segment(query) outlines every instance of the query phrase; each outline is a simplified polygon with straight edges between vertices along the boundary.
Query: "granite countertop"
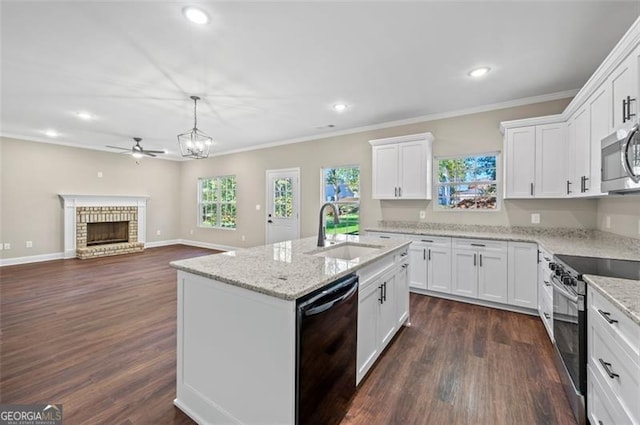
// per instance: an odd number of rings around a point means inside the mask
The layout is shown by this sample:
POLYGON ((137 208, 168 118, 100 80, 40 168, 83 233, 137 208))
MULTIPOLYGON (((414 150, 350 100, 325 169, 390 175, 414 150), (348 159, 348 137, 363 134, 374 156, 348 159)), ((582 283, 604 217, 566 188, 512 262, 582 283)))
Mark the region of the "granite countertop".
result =
POLYGON ((336 235, 327 238, 325 250, 336 245, 351 242, 381 248, 375 252, 363 255, 353 260, 346 260, 311 255, 323 249, 317 247, 317 238, 313 237, 261 246, 171 262, 171 266, 177 269, 287 300, 295 300, 361 268, 393 252, 408 246, 411 242, 403 240, 391 240, 348 235, 336 235))
MULTIPOLYGON (((412 235, 424 235, 529 242, 537 243, 552 254, 558 254, 640 261, 640 240, 599 231, 578 229, 465 225, 403 222, 383 222, 378 227, 365 229, 367 231, 387 233, 402 233, 412 235)), ((598 276, 586 275, 585 281, 593 288, 602 294, 633 320, 640 325, 640 280, 617 279, 598 276)))
POLYGON ((589 285, 600 293, 637 324, 640 325, 640 281, 605 277, 589 275, 582 276, 589 285))

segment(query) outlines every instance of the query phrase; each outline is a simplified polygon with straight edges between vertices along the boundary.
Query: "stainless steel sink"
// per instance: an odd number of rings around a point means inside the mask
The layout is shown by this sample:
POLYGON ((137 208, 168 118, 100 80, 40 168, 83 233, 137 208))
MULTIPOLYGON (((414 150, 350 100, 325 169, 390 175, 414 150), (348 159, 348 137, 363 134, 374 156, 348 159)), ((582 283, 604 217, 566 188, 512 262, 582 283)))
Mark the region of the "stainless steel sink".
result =
POLYGON ((382 246, 361 244, 350 242, 339 244, 332 247, 321 250, 317 252, 311 252, 310 254, 315 256, 333 258, 345 260, 351 260, 370 254, 374 253, 382 248, 382 246))

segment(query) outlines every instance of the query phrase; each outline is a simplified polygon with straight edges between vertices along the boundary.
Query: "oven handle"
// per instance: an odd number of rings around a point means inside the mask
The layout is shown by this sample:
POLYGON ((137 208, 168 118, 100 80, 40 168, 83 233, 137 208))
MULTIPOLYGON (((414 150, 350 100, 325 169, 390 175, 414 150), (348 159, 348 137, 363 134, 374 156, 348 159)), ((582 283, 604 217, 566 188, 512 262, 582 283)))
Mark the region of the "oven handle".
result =
POLYGON ((633 170, 629 161, 629 150, 633 136, 637 133, 639 129, 639 125, 636 123, 630 131, 623 149, 621 151, 621 159, 623 167, 628 176, 636 183, 640 183, 640 175, 634 174, 633 170))
POLYGON ((577 305, 579 300, 579 296, 577 295, 573 295, 562 286, 560 284, 556 283, 556 276, 552 275, 550 280, 554 288, 573 303, 577 305))

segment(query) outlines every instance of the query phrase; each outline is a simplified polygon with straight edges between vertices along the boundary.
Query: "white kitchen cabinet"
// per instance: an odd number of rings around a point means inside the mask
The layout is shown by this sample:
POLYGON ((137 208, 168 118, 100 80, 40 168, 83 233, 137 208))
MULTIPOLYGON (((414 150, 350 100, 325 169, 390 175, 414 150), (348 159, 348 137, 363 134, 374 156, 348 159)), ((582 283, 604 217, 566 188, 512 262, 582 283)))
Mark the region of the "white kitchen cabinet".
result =
POLYGON ((431 199, 431 187, 432 161, 431 146, 433 139, 432 133, 423 133, 419 134, 368 141, 372 146, 372 199, 431 199))
POLYGON ((394 256, 362 269, 357 272, 360 279, 359 286, 358 334, 357 351, 357 365, 356 378, 357 384, 363 378, 401 326, 408 321, 409 313, 409 296, 407 278, 407 251, 403 250, 394 256))
POLYGON ((505 161, 505 198, 550 198, 566 196, 567 181, 566 177, 568 146, 567 127, 566 123, 558 123, 506 129, 504 142, 505 161))
POLYGON ((554 342, 553 331, 553 291, 550 278, 551 278, 551 272, 549 265, 552 261, 553 258, 551 254, 541 247, 539 247, 538 280, 538 309, 539 315, 550 339, 554 342))
POLYGON ((590 123, 591 159, 591 174, 590 179, 587 183, 587 189, 591 196, 596 196, 601 194, 601 141, 610 134, 611 110, 610 106, 611 98, 611 93, 607 84, 602 84, 591 96, 586 102, 589 109, 590 123))
POLYGON ((631 122, 637 121, 638 101, 638 59, 640 48, 630 53, 614 71, 610 75, 606 82, 612 94, 610 131, 629 127, 631 122))
POLYGON ((538 309, 538 248, 537 244, 522 242, 516 242, 508 241, 508 304, 533 309, 538 309))
POLYGON ((530 198, 534 197, 535 168, 535 153, 536 149, 535 140, 535 126, 528 126, 519 128, 507 129, 505 133, 504 157, 505 167, 505 198, 530 198))
POLYGON ((409 249, 411 266, 410 277, 410 284, 411 288, 449 293, 451 292, 451 237, 418 236, 420 237, 415 237, 409 249))
POLYGON ((535 167, 536 171, 535 176, 534 193, 536 197, 544 198, 563 197, 567 196, 567 188, 566 169, 567 165, 568 143, 566 123, 556 123, 554 124, 540 125, 536 126, 536 146, 535 167))
POLYGON ((452 293, 463 296, 501 303, 507 303, 507 247, 506 242, 453 238, 452 293))
POLYGON ((640 355, 638 345, 640 338, 640 327, 595 290, 591 289, 587 293, 587 319, 588 333, 587 337, 588 377, 588 389, 592 402, 588 403, 588 417, 596 423, 604 418, 614 419, 616 424, 640 424, 640 405, 638 397, 640 393, 640 355))
POLYGON ((569 182, 569 191, 568 196, 575 197, 587 196, 590 195, 589 188, 591 177, 591 151, 590 128, 590 108, 585 104, 570 118, 567 127, 569 142, 568 168, 569 174, 567 178, 569 182))

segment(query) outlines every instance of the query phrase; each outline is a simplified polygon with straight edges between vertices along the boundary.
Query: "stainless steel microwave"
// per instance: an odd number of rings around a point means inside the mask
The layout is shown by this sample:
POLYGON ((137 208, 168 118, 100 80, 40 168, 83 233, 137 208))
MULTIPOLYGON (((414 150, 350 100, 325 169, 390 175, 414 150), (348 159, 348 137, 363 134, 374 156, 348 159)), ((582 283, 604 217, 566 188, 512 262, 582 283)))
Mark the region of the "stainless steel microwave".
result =
POLYGON ((635 124, 630 130, 620 130, 604 138, 601 143, 602 148, 601 153, 601 171, 602 191, 606 192, 623 193, 636 191, 640 193, 640 137, 639 124, 635 124))

